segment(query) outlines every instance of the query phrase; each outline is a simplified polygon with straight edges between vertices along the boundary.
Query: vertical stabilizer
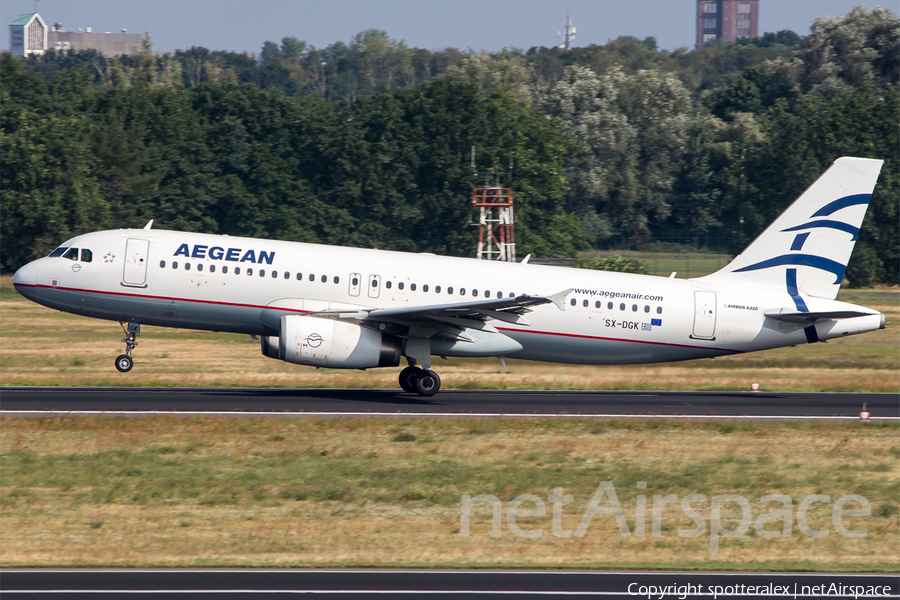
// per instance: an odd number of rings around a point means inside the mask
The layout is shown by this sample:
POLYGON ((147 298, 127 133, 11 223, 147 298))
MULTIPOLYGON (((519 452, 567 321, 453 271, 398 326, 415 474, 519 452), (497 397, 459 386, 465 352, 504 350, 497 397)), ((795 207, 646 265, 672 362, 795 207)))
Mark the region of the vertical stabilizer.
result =
POLYGON ((798 302, 798 310, 803 302, 800 294, 829 299, 836 297, 882 165, 883 160, 844 157, 836 160, 825 172, 737 257, 723 269, 704 278, 719 283, 726 280, 735 285, 785 290, 798 302))

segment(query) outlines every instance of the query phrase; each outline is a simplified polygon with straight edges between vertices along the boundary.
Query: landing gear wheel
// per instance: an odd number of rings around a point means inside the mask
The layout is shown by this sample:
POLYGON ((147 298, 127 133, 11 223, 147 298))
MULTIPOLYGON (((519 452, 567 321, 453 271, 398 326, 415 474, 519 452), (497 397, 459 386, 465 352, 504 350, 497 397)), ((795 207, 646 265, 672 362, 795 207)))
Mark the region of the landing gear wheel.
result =
POLYGON ((129 356, 125 354, 118 356, 115 362, 116 369, 120 372, 127 372, 131 370, 133 366, 133 359, 129 356))
POLYGON ((429 397, 434 395, 439 391, 441 383, 438 374, 430 370, 423 370, 414 381, 416 391, 419 395, 429 397))
POLYGON ((418 392, 415 386, 415 382, 423 371, 419 368, 414 366, 408 366, 401 371, 399 377, 399 386, 405 391, 411 393, 418 393, 418 392))

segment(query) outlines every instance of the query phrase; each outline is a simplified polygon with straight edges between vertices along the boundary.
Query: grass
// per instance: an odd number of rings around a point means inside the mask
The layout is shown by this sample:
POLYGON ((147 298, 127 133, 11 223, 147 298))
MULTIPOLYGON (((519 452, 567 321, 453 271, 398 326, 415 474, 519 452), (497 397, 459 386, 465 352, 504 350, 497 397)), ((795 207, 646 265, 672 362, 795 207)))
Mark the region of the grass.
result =
POLYGON ((638 259, 647 266, 650 275, 663 276, 667 277, 675 271, 677 278, 683 278, 698 277, 710 274, 726 266, 733 258, 730 254, 720 253, 691 251, 673 252, 659 252, 620 250, 590 250, 577 254, 582 259, 605 258, 611 256, 622 256, 626 258, 638 259))
MULTIPOLYGON (((541 567, 897 571, 900 536, 897 489, 900 482, 898 426, 877 424, 831 424, 685 423, 677 421, 501 420, 420 420, 404 424, 378 419, 327 420, 175 418, 161 416, 138 419, 95 418, 5 419, 0 420, 0 560, 4 566, 318 566, 541 567), (721 538, 719 556, 709 555, 709 533, 696 538, 679 537, 677 529, 694 527, 675 503, 661 512, 660 537, 650 536, 653 495, 739 494, 750 500, 754 519, 778 506, 759 501, 766 494, 785 494, 794 501, 793 535, 766 540, 753 529, 736 539, 721 538), (562 505, 562 528, 575 529, 600 481, 612 481, 630 530, 634 532, 637 494, 647 494, 647 535, 622 537, 611 516, 595 516, 584 537, 554 537, 549 496, 558 487, 574 501, 562 505), (865 538, 848 539, 831 530, 825 539, 800 535, 795 515, 801 498, 814 493, 830 495, 832 503, 845 494, 861 494, 872 504, 871 516, 846 518, 849 529, 868 529, 865 538), (544 529, 540 538, 526 539, 511 535, 504 518, 500 538, 492 538, 489 505, 481 504, 473 510, 469 537, 460 536, 461 495, 494 494, 506 505, 519 494, 534 494, 547 502, 547 516, 519 518, 523 529, 544 529)), ((831 504, 814 504, 808 522, 814 529, 831 529, 831 504)), ((708 523, 710 504, 694 506, 708 523)), ((736 511, 726 512, 727 527, 735 527, 736 511)))
MULTIPOLYGON (((135 370, 122 375, 113 368, 113 360, 123 349, 119 324, 54 311, 27 301, 15 292, 9 276, 0 278, 0 384, 5 385, 43 386, 272 387, 395 388, 399 368, 362 371, 336 371, 293 365, 262 357, 257 343, 247 336, 145 326, 135 356, 135 370)), ((508 360, 505 368, 492 359, 457 359, 434 361, 445 389, 700 390, 748 390, 751 383, 760 383, 762 390, 899 392, 900 383, 900 340, 896 333, 900 320, 900 293, 895 289, 843 291, 840 299, 868 306, 886 313, 888 329, 818 344, 706 360, 650 365, 594 367, 508 360)))

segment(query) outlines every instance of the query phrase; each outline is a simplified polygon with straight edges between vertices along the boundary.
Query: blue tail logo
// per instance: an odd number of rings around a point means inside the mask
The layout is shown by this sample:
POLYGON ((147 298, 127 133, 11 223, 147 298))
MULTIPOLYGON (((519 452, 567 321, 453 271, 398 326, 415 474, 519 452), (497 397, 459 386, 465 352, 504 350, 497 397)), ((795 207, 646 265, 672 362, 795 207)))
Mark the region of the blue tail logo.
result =
MULTIPOLYGON (((801 253, 802 249, 811 232, 807 231, 796 235, 790 249, 793 254, 784 254, 743 267, 733 272, 740 272, 753 271, 777 266, 792 265, 805 266, 826 271, 835 274, 835 284, 841 283, 847 265, 820 256, 801 253)), ((838 199, 822 207, 813 214, 808 222, 796 226, 781 230, 783 232, 801 231, 820 228, 834 229, 845 232, 851 235, 853 242, 858 238, 859 228, 847 223, 831 219, 815 219, 819 217, 827 217, 844 208, 857 205, 868 204, 871 194, 855 194, 838 199)))

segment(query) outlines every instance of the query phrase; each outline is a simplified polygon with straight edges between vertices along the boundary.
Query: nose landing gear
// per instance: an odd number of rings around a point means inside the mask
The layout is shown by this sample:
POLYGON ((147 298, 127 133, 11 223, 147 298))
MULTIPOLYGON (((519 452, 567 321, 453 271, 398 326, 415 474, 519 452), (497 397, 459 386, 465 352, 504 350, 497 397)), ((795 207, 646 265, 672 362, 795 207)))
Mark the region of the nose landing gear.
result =
POLYGON ((120 323, 127 336, 120 340, 126 344, 125 354, 119 355, 115 360, 115 366, 118 371, 124 373, 130 371, 133 367, 133 360, 131 356, 134 349, 138 344, 135 337, 140 334, 140 323, 129 322, 126 330, 124 323, 120 323))
POLYGON ((416 366, 414 360, 410 360, 410 365, 401 371, 399 377, 399 383, 401 388, 405 391, 427 397, 433 396, 439 391, 441 384, 440 378, 436 372, 429 370, 424 370, 416 366))

